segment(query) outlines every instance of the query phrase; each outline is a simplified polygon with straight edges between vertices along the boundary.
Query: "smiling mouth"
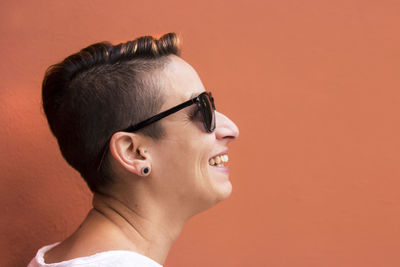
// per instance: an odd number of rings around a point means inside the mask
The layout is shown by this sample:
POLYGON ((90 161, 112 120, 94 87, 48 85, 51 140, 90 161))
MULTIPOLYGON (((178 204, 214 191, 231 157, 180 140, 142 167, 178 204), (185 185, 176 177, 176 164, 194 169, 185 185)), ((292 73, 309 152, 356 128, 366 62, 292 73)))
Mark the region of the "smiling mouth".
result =
POLYGON ((229 160, 228 156, 227 154, 223 154, 214 157, 209 160, 209 165, 212 166, 221 167, 225 167, 227 164, 229 160))

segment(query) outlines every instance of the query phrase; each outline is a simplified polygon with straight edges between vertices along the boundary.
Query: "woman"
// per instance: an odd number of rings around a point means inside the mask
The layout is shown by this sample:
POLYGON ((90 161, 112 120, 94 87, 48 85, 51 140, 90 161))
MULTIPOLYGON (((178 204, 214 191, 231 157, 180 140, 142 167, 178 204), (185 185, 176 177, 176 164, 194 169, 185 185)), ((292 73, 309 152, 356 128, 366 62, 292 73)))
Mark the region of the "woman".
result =
POLYGON ((71 56, 48 70, 43 82, 43 105, 51 130, 57 139, 62 153, 67 162, 81 174, 94 194, 93 207, 79 228, 65 241, 41 248, 28 266, 159 266, 163 264, 171 246, 180 233, 185 222, 194 215, 213 206, 230 195, 232 188, 229 178, 227 145, 238 137, 238 129, 234 123, 216 110, 211 93, 207 93, 195 70, 179 56, 179 43, 176 35, 170 32, 159 39, 147 36, 114 46, 108 43, 100 43, 90 46, 71 56))

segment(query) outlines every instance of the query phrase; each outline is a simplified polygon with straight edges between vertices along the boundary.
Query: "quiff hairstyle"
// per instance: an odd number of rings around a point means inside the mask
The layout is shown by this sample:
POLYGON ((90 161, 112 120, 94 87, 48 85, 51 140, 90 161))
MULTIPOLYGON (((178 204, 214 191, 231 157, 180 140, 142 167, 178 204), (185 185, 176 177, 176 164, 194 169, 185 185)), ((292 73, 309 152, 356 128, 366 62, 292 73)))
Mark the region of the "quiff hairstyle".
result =
MULTIPOLYGON (((109 185, 113 182, 113 174, 109 161, 109 153, 102 159, 103 153, 106 149, 113 134, 152 116, 160 110, 165 98, 161 90, 163 85, 160 73, 169 61, 168 55, 180 55, 179 39, 175 33, 168 33, 157 39, 150 36, 144 36, 128 42, 115 45, 105 42, 93 44, 68 57, 61 62, 50 67, 46 72, 42 86, 42 98, 44 111, 51 130, 58 142, 62 155, 71 166, 78 171, 87 183, 92 192, 97 192, 109 185)), ((160 123, 154 123, 137 132, 156 140, 162 138, 164 133, 160 123)))

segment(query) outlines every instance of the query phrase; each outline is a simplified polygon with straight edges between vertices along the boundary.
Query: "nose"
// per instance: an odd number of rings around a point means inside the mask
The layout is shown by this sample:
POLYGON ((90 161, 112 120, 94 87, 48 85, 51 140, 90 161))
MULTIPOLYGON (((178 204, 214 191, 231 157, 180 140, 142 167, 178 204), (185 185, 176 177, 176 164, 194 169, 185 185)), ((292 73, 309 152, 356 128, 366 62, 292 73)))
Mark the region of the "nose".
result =
POLYGON ((215 111, 216 115, 216 127, 215 131, 216 137, 217 139, 222 140, 232 141, 236 139, 239 135, 239 130, 235 123, 228 118, 228 117, 221 113, 217 111, 215 111))

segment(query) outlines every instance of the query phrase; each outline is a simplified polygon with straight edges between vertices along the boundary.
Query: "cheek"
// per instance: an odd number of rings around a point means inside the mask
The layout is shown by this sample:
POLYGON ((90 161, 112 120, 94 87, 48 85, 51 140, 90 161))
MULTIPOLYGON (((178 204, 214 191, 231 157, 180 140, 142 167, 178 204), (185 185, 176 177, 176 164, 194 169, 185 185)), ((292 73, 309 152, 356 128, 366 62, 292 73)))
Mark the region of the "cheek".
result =
POLYGON ((200 153, 203 146, 202 144, 197 144, 193 142, 189 142, 184 140, 174 140, 165 143, 157 148, 158 152, 153 161, 155 169, 159 170, 159 174, 162 176, 175 177, 177 179, 187 180, 198 172, 200 163, 204 161, 204 156, 200 153))
POLYGON ((167 176, 172 180, 186 184, 190 183, 195 186, 201 186, 201 184, 205 183, 204 178, 209 176, 209 169, 208 160, 214 151, 215 135, 207 133, 203 130, 203 125, 199 122, 192 121, 183 127, 181 126, 177 132, 178 127, 171 127, 166 138, 156 147, 158 154, 154 167, 159 169, 159 174, 162 178, 167 176))

